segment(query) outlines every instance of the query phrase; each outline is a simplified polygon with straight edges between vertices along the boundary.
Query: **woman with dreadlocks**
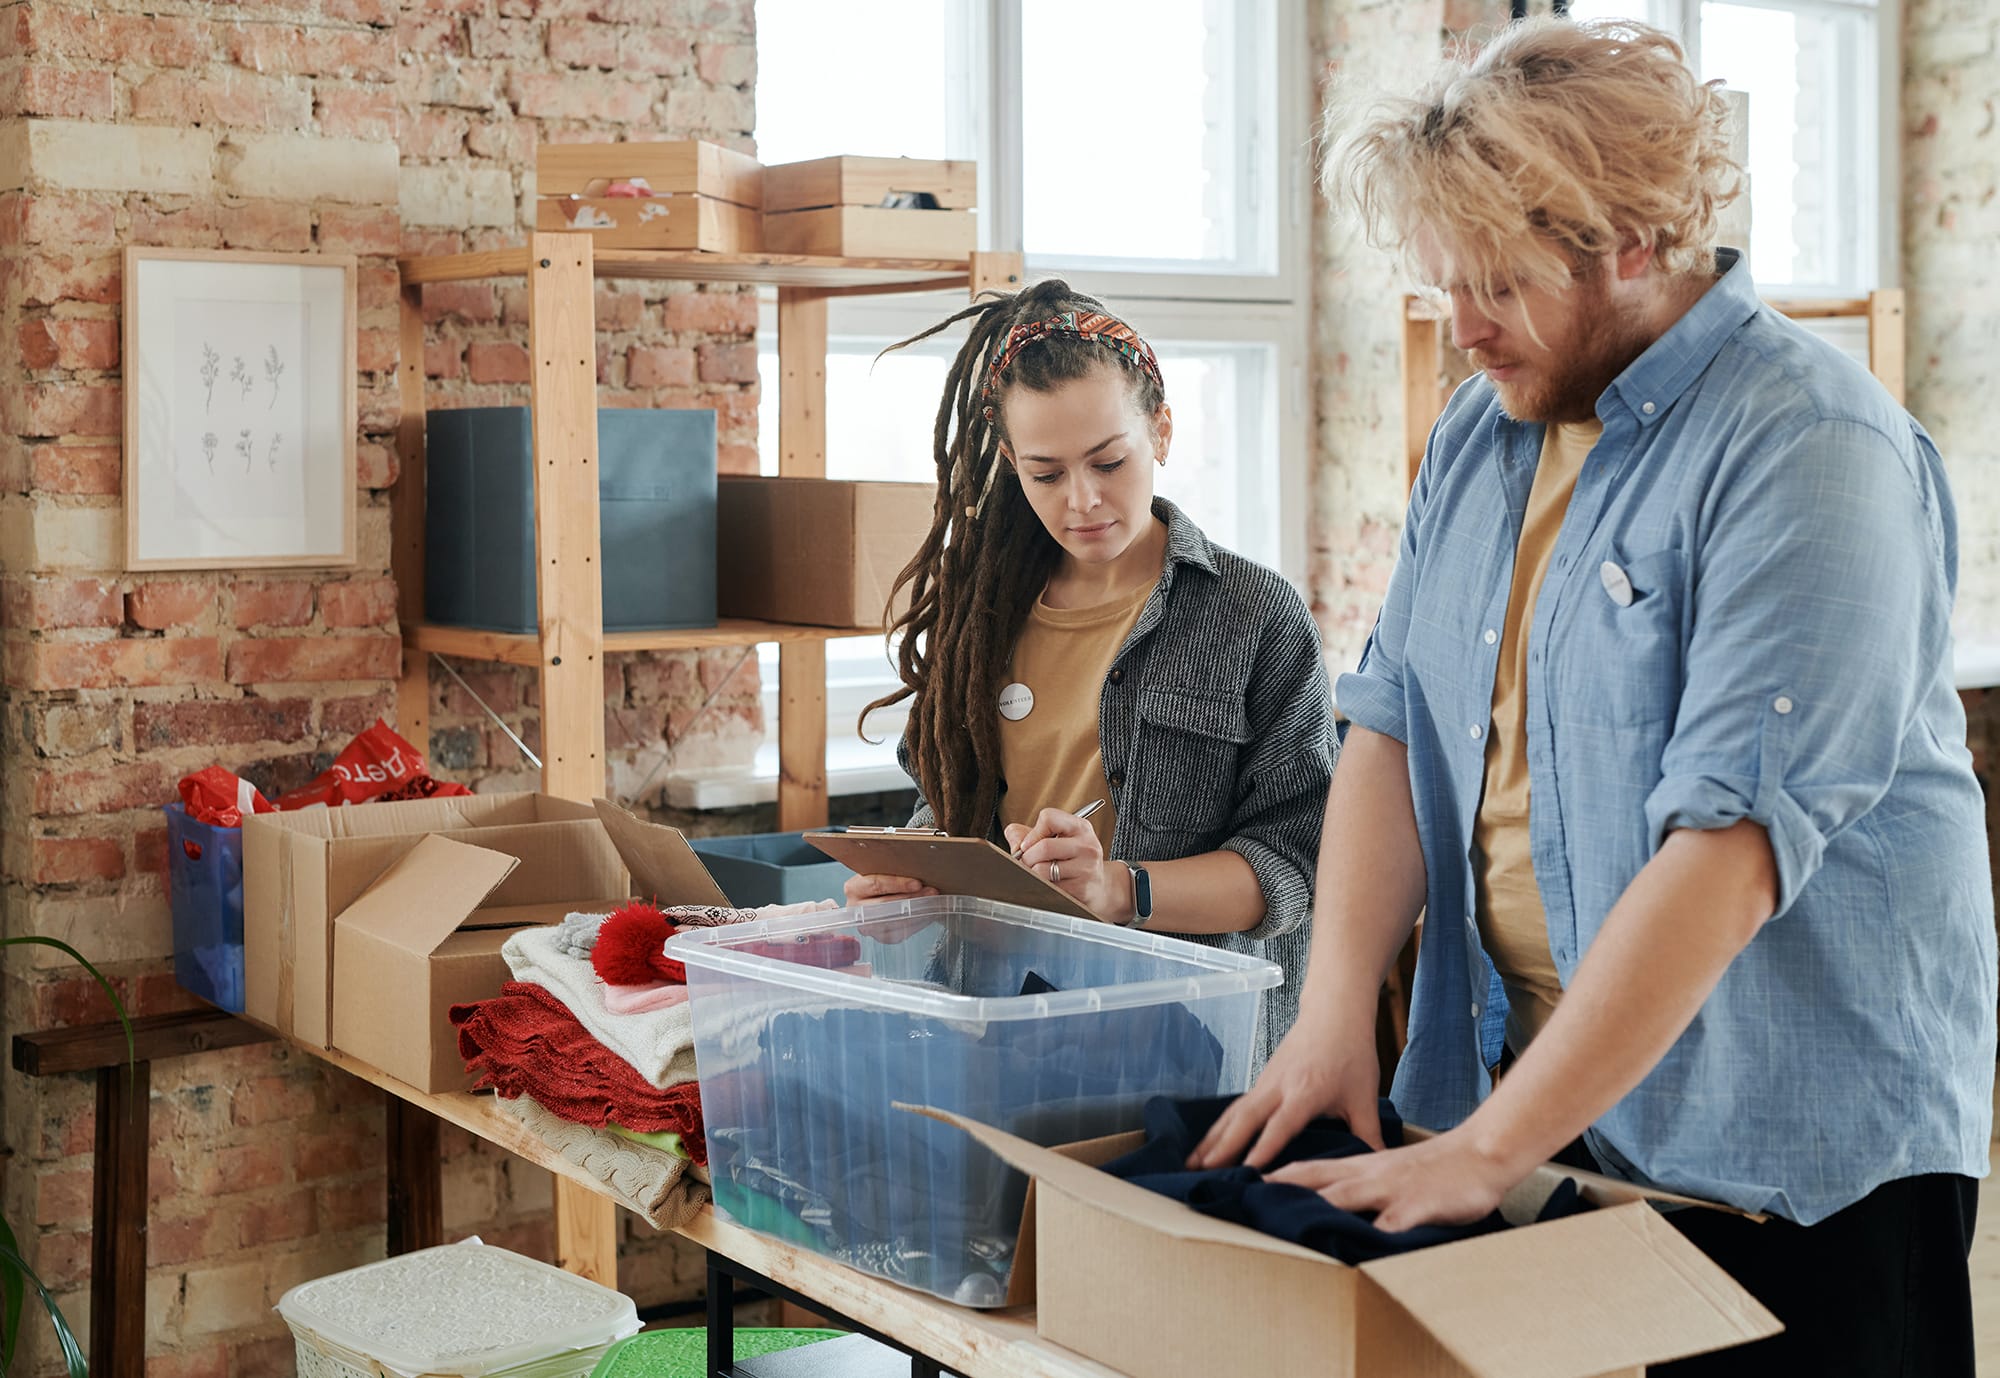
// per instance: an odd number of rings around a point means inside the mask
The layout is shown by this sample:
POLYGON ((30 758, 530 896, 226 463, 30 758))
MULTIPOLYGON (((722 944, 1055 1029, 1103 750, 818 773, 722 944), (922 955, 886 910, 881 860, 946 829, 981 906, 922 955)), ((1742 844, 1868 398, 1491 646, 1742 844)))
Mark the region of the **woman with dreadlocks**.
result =
MULTIPOLYGON (((1163 931, 1279 962, 1288 979, 1267 1004, 1257 1063, 1291 1023, 1305 962, 1318 835, 1333 768, 1330 697, 1316 625, 1298 593, 1279 575, 1215 545, 1173 504, 1153 495, 1152 468, 1167 461, 1173 425, 1153 349, 1099 302, 1051 279, 1011 296, 993 294, 905 344, 970 320, 969 338, 952 363, 934 430, 939 485, 932 531, 896 583, 910 604, 894 621, 902 686, 867 710, 912 700, 899 758, 921 791, 913 825, 1005 841, 1025 863, 1105 921, 1163 931)), ((862 875, 847 883, 850 902, 932 893, 910 878, 862 875)))

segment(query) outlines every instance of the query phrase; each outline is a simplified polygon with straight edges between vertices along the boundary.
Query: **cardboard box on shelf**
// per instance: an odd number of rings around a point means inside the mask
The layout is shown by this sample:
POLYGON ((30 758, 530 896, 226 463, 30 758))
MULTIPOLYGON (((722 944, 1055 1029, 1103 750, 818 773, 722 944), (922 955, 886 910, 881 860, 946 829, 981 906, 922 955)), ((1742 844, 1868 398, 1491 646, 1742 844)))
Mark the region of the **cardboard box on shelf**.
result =
POLYGON ((537 150, 537 229, 588 232, 599 246, 743 253, 760 249, 760 212, 763 201, 763 169, 755 159, 700 139, 683 141, 544 145, 537 150), (649 191, 650 195, 609 195, 620 184, 649 191))
POLYGON ((1177 1378, 1190 1373, 1254 1373, 1271 1378, 1350 1378, 1381 1373, 1425 1374, 1438 1378, 1638 1378, 1646 1365, 1748 1343, 1782 1330, 1774 1316, 1659 1215, 1653 1201, 1714 1208, 1603 1177, 1545 1165, 1501 1207, 1510 1219, 1531 1219, 1560 1181, 1572 1179, 1596 1210, 1354 1266, 1217 1218, 1099 1171, 1096 1166, 1140 1145, 1140 1133, 1050 1150, 946 1111, 916 1110, 956 1126, 1034 1179, 1008 1303, 1035 1302, 1039 1335, 1134 1378, 1177 1378))
POLYGON ((718 614, 724 617, 868 630, 878 629, 896 577, 921 546, 931 526, 935 491, 932 485, 724 475, 718 485, 718 614))
POLYGON ((446 1015, 451 1004, 492 997, 509 976, 500 947, 520 927, 557 922, 568 911, 609 909, 639 891, 690 903, 723 903, 722 894, 677 831, 644 823, 609 804, 599 808, 533 793, 266 815, 245 832, 247 1015, 305 1042, 346 1052, 428 1092, 469 1086, 446 1015))
POLYGON ((822 256, 905 259, 964 259, 976 246, 977 166, 973 162, 896 158, 832 157, 765 168, 762 244, 767 252, 822 256))

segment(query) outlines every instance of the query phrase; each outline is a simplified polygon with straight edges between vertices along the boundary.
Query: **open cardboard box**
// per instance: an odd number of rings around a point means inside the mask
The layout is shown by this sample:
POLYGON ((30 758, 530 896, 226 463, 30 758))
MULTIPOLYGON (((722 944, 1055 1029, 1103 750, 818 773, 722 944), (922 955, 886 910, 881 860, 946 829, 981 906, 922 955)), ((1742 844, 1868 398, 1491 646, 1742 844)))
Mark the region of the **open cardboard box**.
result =
POLYGON ((665 903, 725 903, 724 897, 678 831, 643 822, 604 800, 594 807, 532 793, 398 804, 261 817, 246 837, 246 931, 260 931, 248 1013, 302 1039, 342 1050, 426 1092, 457 1090, 470 1086, 446 1015, 451 1005, 495 996, 510 975, 500 948, 521 927, 555 923, 569 911, 607 911, 637 892, 665 903))
POLYGON ((1190 1374, 1256 1374, 1263 1378, 1348 1378, 1392 1374, 1429 1378, 1638 1378, 1646 1365, 1741 1344, 1779 1332, 1777 1319, 1659 1215, 1653 1201, 1715 1208, 1596 1175, 1545 1166, 1512 1194, 1501 1210, 1511 1219, 1531 1219, 1561 1179, 1572 1179, 1598 1210, 1356 1266, 1209 1216, 1099 1171, 1097 1166, 1140 1145, 1142 1133, 1048 1149, 947 1111, 901 1106, 956 1126, 1033 1179, 1009 1303, 1035 1302, 1039 1335, 1135 1378, 1182 1378, 1190 1374))

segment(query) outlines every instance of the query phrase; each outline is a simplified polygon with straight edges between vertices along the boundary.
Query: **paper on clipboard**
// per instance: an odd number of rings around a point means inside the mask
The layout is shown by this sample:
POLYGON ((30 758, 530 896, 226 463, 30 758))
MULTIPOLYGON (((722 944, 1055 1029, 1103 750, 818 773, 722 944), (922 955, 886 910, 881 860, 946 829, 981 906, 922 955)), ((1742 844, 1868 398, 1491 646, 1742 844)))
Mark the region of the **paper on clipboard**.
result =
POLYGON ((977 898, 1088 919, 1097 917, 1070 896, 985 839, 941 835, 924 830, 899 833, 808 832, 804 840, 859 874, 901 875, 922 881, 942 894, 977 898))

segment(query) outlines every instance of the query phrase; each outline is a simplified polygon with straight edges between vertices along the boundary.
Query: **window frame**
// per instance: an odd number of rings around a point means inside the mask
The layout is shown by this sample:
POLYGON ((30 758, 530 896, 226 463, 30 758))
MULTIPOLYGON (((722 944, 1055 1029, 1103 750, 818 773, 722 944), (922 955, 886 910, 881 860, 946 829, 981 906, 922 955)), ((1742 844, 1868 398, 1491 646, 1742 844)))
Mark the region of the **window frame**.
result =
MULTIPOLYGON (((1263 270, 1179 271, 1141 260, 1131 264, 1027 254, 1029 280, 1053 275, 1144 318, 1150 335, 1162 343, 1260 344, 1272 349, 1267 430, 1276 453, 1279 570, 1304 589, 1309 567, 1311 392, 1309 385, 1313 97, 1304 7, 1253 0, 1224 0, 1237 22, 1234 76, 1239 115, 1249 112, 1257 149, 1244 175, 1268 177, 1274 187, 1268 219, 1269 261, 1263 270)), ((1021 0, 948 0, 955 18, 946 27, 953 66, 968 73, 958 105, 946 115, 951 155, 976 158, 979 169, 979 243, 984 249, 1021 252, 1025 203, 1023 178, 1021 0)), ((963 306, 959 293, 838 297, 829 302, 828 344, 857 339, 906 338, 963 306)), ((757 798, 764 779, 751 766, 732 783, 706 777, 676 788, 687 806, 716 807, 757 798)), ((828 691, 829 743, 850 740, 859 703, 880 694, 851 674, 849 684, 828 691)), ((881 788, 877 772, 832 770, 828 782, 836 794, 881 788)), ((775 291, 761 292, 759 328, 766 340, 776 335, 775 291)), ((830 646, 830 669, 859 668, 861 655, 830 646)), ((884 664, 882 688, 895 684, 892 670, 884 664)), ((774 704, 775 680, 766 686, 767 709, 774 704)), ((767 721, 767 742, 775 733, 775 721, 767 721)))
MULTIPOLYGON (((1853 122, 1839 131, 1856 145, 1831 161, 1853 180, 1843 201, 1876 208, 1872 221, 1865 218, 1841 227, 1836 255, 1843 273, 1853 273, 1853 280, 1770 285, 1788 298, 1843 298, 1901 284, 1901 197, 1895 193, 1901 186, 1901 0, 1725 0, 1730 5, 1797 14, 1840 15, 1872 20, 1874 30, 1858 45, 1863 54, 1874 53, 1872 68, 1842 75, 1867 81, 1874 108, 1872 120, 1865 112, 1867 101, 1842 106, 1853 122)), ((1697 73, 1701 70, 1701 0, 1634 0, 1634 9, 1643 8, 1646 22, 1679 36, 1697 73)))

